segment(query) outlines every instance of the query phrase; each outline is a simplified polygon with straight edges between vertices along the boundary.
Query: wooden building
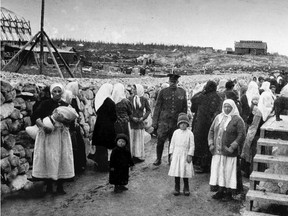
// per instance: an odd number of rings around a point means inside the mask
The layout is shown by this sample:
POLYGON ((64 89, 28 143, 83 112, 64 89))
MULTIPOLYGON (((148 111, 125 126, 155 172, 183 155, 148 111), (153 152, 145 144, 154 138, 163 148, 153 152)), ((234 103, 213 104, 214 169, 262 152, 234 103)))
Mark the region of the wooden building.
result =
POLYGON ((240 40, 240 42, 235 42, 235 54, 243 55, 247 54, 258 55, 266 55, 267 53, 267 44, 266 42, 258 41, 246 41, 240 40))

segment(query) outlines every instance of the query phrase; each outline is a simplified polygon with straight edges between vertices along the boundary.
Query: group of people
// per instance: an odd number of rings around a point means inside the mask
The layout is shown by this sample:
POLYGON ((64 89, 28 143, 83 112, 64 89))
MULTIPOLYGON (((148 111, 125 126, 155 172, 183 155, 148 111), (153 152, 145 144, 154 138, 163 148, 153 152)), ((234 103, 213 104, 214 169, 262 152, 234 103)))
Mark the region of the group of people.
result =
MULTIPOLYGON (((114 191, 118 193, 128 189, 129 169, 133 168, 134 164, 145 160, 144 142, 145 124, 148 118, 152 118, 152 133, 157 135, 156 159, 152 165, 161 166, 164 143, 169 139, 169 176, 175 177, 175 188, 173 195, 180 195, 180 179, 183 178, 184 185, 183 195, 190 196, 188 179, 193 177, 195 172, 200 173, 210 172, 210 181, 211 191, 216 191, 212 198, 219 199, 230 199, 234 193, 241 193, 243 189, 242 180, 242 174, 249 176, 254 155, 260 126, 271 116, 277 92, 270 89, 275 87, 279 93, 284 86, 283 81, 263 80, 251 80, 246 88, 244 80, 209 80, 201 90, 188 99, 187 91, 178 85, 180 76, 175 74, 169 74, 169 83, 162 87, 156 94, 155 106, 150 106, 149 95, 140 84, 132 84, 128 92, 126 87, 120 83, 114 84, 106 83, 101 86, 95 96, 94 107, 97 117, 92 136, 92 144, 96 149, 95 153, 90 153, 88 157, 94 161, 98 171, 109 172, 109 182, 115 186, 114 191), (189 111, 193 116, 192 123, 189 111), (191 107, 187 107, 190 101, 191 107)), ((47 192, 53 191, 53 182, 57 183, 57 193, 64 195, 63 182, 73 178, 76 172, 85 168, 86 162, 85 146, 79 125, 76 119, 72 121, 59 121, 52 119, 54 129, 52 130, 43 123, 43 118, 53 116, 54 111, 57 107, 70 105, 79 113, 79 86, 77 82, 71 82, 65 88, 60 84, 54 84, 50 86, 51 97, 38 103, 33 112, 31 119, 39 128, 35 144, 32 178, 45 180, 47 184, 47 192)))

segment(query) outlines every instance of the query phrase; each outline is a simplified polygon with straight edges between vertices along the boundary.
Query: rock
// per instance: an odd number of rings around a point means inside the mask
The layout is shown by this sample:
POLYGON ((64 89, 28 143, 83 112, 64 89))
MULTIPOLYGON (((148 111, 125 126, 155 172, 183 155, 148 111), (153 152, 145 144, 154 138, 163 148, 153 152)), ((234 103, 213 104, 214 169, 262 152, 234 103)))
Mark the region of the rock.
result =
POLYGON ((34 147, 34 143, 35 141, 27 134, 25 130, 21 130, 21 131, 17 133, 18 134, 14 136, 15 138, 16 143, 14 144, 18 145, 22 145, 25 148, 29 148, 34 147))
POLYGON ((83 125, 84 135, 86 137, 90 136, 89 135, 90 127, 88 123, 86 123, 83 125))
POLYGON ((14 110, 14 103, 5 103, 1 106, 0 113, 0 118, 1 120, 6 118, 10 116, 14 110))
POLYGON ((25 110, 22 110, 21 112, 22 116, 27 116, 28 114, 29 113, 25 110))
POLYGON ((3 147, 1 147, 1 159, 5 158, 9 156, 9 152, 3 147))
POLYGON ((5 184, 1 184, 1 195, 9 194, 11 191, 10 187, 9 186, 5 184))
POLYGON ((1 158, 0 164, 1 162, 1 174, 6 173, 10 173, 11 171, 11 165, 9 161, 9 159, 10 158, 6 157, 2 159, 1 158))
POLYGON ((16 177, 11 182, 11 190, 13 191, 17 191, 23 188, 27 182, 28 180, 27 181, 27 176, 25 175, 19 175, 16 177))
POLYGON ((14 107, 20 110, 21 110, 21 111, 26 109, 26 103, 24 99, 20 97, 18 97, 13 100, 14 104, 14 107))
POLYGON ((19 157, 20 158, 24 158, 26 154, 25 151, 25 150, 22 145, 16 145, 11 149, 13 150, 13 154, 19 157))
POLYGON ((34 149, 26 148, 25 149, 25 153, 26 157, 24 158, 26 158, 28 163, 31 164, 33 163, 33 153, 34 149))
POLYGON ((6 82, 2 80, 1 81, 1 92, 5 98, 5 101, 8 102, 9 102, 15 99, 16 95, 16 91, 14 90, 13 89, 13 88, 10 83, 6 82))
POLYGON ((0 94, 0 106, 5 103, 5 98, 3 94, 1 92, 0 94))
POLYGON ((26 101, 26 111, 30 114, 32 114, 34 103, 35 105, 35 101, 26 101))
POLYGON ((23 117, 19 109, 14 108, 13 112, 10 114, 10 118, 14 120, 16 120, 22 118, 23 118, 23 117))
POLYGON ((32 189, 33 187, 33 182, 28 180, 27 181, 25 185, 24 184, 23 190, 28 191, 32 189))
POLYGON ((11 127, 9 129, 10 132, 15 134, 15 133, 19 132, 22 128, 23 124, 22 125, 23 121, 18 120, 14 120, 16 121, 12 122, 11 127))
POLYGON ((3 140, 4 144, 4 146, 3 146, 6 150, 10 150, 14 147, 16 143, 15 136, 11 134, 8 134, 10 135, 5 136, 3 140))
POLYGON ((39 90, 37 86, 35 85, 37 84, 29 83, 25 83, 23 87, 22 92, 28 92, 33 94, 34 95, 38 94, 39 90))
POLYGON ((24 128, 29 127, 27 126, 31 126, 31 118, 29 116, 25 116, 23 119, 24 124, 24 128))
POLYGON ((18 166, 17 165, 18 173, 19 174, 26 174, 28 172, 30 164, 29 166, 29 164, 25 158, 21 158, 23 159, 20 159, 20 162, 18 166))
POLYGON ((18 166, 20 162, 19 157, 18 157, 15 155, 10 155, 8 158, 8 159, 10 163, 11 167, 17 167, 18 166))

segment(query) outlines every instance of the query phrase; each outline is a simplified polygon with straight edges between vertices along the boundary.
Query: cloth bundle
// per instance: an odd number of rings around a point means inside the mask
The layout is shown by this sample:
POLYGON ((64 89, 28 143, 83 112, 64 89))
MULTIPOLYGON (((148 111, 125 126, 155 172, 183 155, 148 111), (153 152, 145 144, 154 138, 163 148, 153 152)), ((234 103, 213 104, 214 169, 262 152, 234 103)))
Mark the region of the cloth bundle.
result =
POLYGON ((69 106, 68 107, 64 106, 58 106, 53 112, 52 116, 54 120, 63 123, 69 123, 73 121, 79 116, 75 109, 69 106))

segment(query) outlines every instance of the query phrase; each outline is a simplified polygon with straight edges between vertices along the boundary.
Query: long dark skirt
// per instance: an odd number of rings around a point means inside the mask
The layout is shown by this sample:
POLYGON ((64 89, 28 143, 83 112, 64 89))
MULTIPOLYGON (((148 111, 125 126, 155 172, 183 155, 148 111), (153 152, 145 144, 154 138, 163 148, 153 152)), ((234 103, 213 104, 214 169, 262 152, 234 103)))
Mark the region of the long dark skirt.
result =
POLYGON ((108 153, 108 151, 106 147, 100 146, 96 146, 96 151, 94 157, 94 161, 96 162, 97 166, 97 170, 101 172, 105 172, 109 171, 108 153))
POLYGON ((72 130, 70 130, 72 145, 73 149, 74 165, 75 173, 78 173, 84 170, 86 166, 86 158, 85 143, 79 127, 79 125, 72 130))

